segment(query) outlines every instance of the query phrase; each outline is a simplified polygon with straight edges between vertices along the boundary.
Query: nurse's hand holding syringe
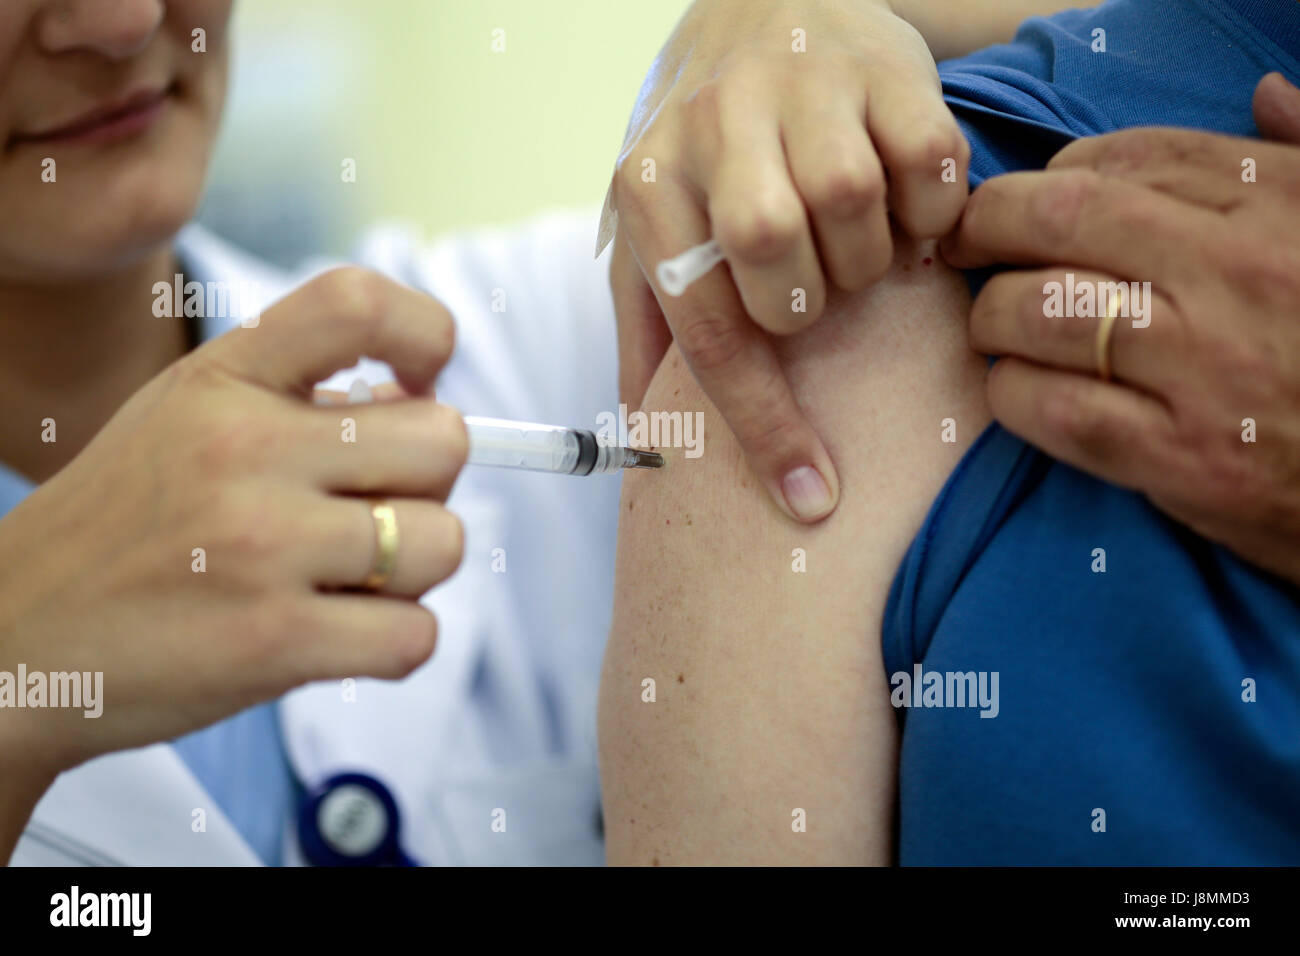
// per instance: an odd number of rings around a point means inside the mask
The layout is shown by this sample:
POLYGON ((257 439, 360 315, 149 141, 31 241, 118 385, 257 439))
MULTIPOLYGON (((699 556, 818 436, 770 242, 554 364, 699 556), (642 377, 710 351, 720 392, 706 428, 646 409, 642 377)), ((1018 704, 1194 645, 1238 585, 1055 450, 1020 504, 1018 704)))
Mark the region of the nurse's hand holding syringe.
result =
POLYGON ((0 671, 88 674, 80 707, 5 708, 0 719, 0 864, 6 860, 36 801, 59 773, 100 754, 175 738, 314 680, 365 676, 392 679, 407 675, 433 652, 438 623, 418 598, 453 573, 463 557, 461 523, 443 504, 469 452, 460 413, 427 397, 455 342, 452 318, 435 299, 373 273, 348 268, 320 275, 267 310, 255 328, 236 328, 183 356, 128 398, 88 442, 63 423, 50 455, 75 447, 71 459, 0 520, 0 671), (364 353, 391 366, 406 399, 330 409, 311 402, 314 383, 355 364, 364 353))

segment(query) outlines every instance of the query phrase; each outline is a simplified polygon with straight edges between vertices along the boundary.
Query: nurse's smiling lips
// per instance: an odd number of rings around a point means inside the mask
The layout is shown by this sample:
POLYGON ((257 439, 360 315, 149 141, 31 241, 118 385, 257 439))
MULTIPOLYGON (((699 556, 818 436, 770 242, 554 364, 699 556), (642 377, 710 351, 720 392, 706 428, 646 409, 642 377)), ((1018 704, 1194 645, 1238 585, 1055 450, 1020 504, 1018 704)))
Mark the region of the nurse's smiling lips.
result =
POLYGON ((30 133, 18 132, 11 135, 10 146, 33 143, 72 145, 88 145, 114 142, 142 133, 153 125, 165 110, 176 89, 175 84, 164 88, 157 87, 141 90, 127 97, 92 110, 60 126, 30 133))

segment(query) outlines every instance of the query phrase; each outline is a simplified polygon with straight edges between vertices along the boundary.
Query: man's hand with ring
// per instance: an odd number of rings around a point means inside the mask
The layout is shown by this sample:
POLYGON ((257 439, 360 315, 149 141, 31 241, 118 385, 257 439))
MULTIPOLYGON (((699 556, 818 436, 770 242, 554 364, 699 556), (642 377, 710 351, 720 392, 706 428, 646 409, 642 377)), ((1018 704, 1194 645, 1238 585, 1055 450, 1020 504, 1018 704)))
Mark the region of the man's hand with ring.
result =
POLYGON ((1172 129, 1139 129, 1078 141, 1058 154, 1045 171, 992 178, 973 194, 958 228, 943 244, 944 257, 960 269, 1010 263, 1035 268, 999 274, 978 295, 970 320, 972 347, 1001 357, 989 375, 989 398, 994 415, 1009 430, 1061 460, 1116 484, 1140 490, 1169 515, 1263 567, 1300 584, 1300 91, 1273 73, 1259 84, 1253 103, 1257 125, 1269 142, 1172 129))

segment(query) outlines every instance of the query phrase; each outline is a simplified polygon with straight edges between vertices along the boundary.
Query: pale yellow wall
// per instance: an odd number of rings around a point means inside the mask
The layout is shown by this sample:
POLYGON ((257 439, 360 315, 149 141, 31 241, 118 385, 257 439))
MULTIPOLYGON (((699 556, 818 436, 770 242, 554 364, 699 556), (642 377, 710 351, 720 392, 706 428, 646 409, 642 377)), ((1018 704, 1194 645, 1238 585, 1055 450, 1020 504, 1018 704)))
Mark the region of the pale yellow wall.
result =
POLYGON ((216 173, 220 181, 273 179, 326 196, 329 210, 352 224, 384 217, 412 219, 432 231, 515 220, 541 209, 601 201, 638 87, 651 61, 688 3, 682 0, 238 0, 235 21, 236 82, 216 173), (349 192, 338 182, 341 157, 357 160, 358 182, 349 192), (505 53, 492 52, 493 29, 505 30, 505 53))

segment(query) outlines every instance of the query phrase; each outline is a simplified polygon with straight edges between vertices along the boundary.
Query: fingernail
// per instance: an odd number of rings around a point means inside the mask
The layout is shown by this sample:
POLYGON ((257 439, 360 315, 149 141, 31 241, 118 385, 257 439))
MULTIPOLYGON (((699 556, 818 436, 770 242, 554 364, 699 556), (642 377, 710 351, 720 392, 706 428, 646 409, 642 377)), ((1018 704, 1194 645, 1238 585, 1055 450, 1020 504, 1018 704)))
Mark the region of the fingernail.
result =
POLYGON ((830 489, 820 473, 812 466, 803 466, 790 471, 783 480, 782 489, 787 503, 795 515, 801 519, 813 519, 821 516, 830 510, 832 502, 830 489))

